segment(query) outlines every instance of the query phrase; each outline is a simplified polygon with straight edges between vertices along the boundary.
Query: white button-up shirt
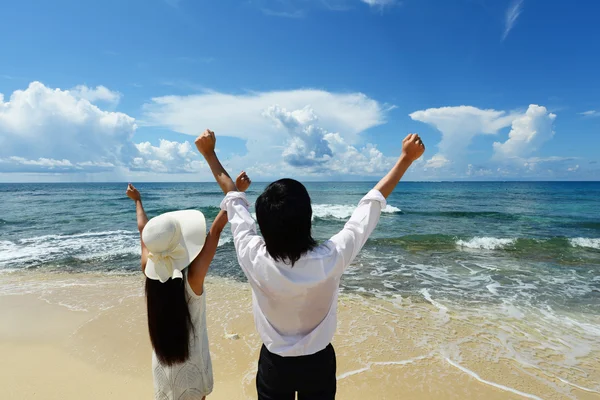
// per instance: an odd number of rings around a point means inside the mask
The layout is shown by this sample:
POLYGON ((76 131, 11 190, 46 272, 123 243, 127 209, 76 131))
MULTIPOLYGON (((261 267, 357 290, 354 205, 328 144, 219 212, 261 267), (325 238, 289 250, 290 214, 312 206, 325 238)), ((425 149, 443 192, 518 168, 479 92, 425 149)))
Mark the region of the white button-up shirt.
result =
POLYGON ((343 229, 329 240, 303 256, 292 266, 283 262, 274 261, 267 251, 264 239, 257 232, 256 224, 248 209, 249 204, 244 193, 230 191, 221 204, 221 209, 227 211, 239 263, 252 287, 254 320, 261 339, 270 352, 283 356, 299 356, 313 354, 322 350, 332 341, 336 329, 338 292, 341 276, 357 255, 378 223, 382 209, 386 207, 386 200, 378 190, 371 190, 362 200, 343 229))

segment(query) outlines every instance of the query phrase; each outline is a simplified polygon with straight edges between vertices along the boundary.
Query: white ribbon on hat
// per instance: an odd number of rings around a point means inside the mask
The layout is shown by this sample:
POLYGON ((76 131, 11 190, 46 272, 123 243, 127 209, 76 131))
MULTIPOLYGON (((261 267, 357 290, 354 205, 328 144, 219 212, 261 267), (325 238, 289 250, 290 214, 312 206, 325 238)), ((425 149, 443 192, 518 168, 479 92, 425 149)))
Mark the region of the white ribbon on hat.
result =
POLYGON ((176 247, 170 250, 158 253, 149 252, 148 258, 153 261, 156 274, 158 275, 161 283, 165 282, 171 278, 182 278, 182 275, 179 269, 174 275, 175 270, 173 266, 174 261, 187 259, 188 254, 184 247, 180 243, 176 247))

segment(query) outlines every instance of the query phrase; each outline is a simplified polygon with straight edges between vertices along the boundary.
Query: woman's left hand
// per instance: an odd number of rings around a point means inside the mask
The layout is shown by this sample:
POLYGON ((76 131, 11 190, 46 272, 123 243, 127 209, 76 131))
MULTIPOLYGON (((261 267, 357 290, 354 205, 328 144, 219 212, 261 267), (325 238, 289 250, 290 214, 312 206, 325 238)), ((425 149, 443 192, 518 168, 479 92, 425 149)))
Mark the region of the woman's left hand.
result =
POLYGON ((242 171, 238 176, 235 183, 237 188, 239 192, 244 192, 248 189, 252 182, 245 171, 242 171))

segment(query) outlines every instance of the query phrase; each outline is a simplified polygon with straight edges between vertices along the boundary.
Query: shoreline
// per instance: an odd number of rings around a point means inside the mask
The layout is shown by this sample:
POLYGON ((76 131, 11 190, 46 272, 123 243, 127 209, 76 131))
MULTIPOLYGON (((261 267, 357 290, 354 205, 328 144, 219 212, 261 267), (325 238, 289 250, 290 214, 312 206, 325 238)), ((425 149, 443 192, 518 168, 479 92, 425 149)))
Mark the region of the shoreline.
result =
MULTIPOLYGON (((333 342, 338 356, 338 398, 351 400, 368 398, 391 399, 523 399, 600 399, 600 347, 574 358, 579 364, 567 369, 569 359, 561 365, 560 354, 549 348, 539 348, 534 332, 526 332, 530 344, 524 341, 514 357, 502 352, 502 340, 507 340, 506 347, 514 346, 509 337, 497 337, 489 333, 502 328, 502 320, 477 319, 425 302, 413 302, 400 298, 384 299, 341 293, 338 311, 338 330, 333 342), (543 362, 529 365, 517 357, 525 351, 534 352, 543 362)), ((152 398, 151 350, 147 334, 141 275, 88 273, 82 274, 15 272, 0 275, 0 320, 0 349, 3 359, 0 382, 7 392, 0 394, 2 399, 107 399, 152 398)), ((260 344, 251 313, 251 297, 249 285, 228 279, 211 276, 206 281, 208 325, 216 388, 209 399, 255 399, 254 377, 260 344)), ((523 321, 520 327, 525 333, 528 321, 523 321)))

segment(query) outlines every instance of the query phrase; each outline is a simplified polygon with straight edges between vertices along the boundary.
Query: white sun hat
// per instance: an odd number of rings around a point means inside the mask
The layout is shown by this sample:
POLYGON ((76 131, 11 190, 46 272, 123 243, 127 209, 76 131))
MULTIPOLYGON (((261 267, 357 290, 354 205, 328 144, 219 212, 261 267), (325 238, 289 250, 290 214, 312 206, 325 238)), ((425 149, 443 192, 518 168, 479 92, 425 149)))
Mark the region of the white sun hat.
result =
POLYGON ((144 272, 149 279, 158 280, 163 283, 170 279, 183 278, 182 272, 198 255, 203 247, 206 237, 206 223, 204 215, 200 211, 192 210, 185 210, 181 211, 169 212, 153 218, 147 223, 142 233, 142 240, 149 251, 148 260, 144 272))

